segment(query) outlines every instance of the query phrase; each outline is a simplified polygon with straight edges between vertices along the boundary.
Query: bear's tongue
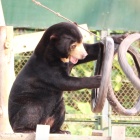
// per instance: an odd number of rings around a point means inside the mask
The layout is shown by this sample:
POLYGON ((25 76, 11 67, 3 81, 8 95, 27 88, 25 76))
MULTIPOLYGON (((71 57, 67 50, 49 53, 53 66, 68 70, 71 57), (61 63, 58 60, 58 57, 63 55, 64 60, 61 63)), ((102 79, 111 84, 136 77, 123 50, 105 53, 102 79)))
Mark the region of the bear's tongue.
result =
POLYGON ((72 56, 70 56, 70 61, 74 64, 76 64, 78 61, 78 59, 72 56))

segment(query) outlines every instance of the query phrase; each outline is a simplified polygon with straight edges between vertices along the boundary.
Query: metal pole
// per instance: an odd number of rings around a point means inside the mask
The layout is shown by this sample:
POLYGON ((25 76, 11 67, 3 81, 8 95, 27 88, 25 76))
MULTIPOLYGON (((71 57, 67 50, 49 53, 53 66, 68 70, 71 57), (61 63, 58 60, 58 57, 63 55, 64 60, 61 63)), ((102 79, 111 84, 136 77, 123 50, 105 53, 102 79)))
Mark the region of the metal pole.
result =
MULTIPOLYGON (((107 136, 109 135, 109 131, 110 129, 109 128, 110 124, 109 126, 110 122, 109 111, 109 104, 107 100, 106 101, 104 107, 101 114, 102 114, 101 117, 101 129, 104 130, 104 135, 107 136)), ((108 36, 109 32, 107 31, 101 31, 101 38, 103 38, 107 36, 108 36)))

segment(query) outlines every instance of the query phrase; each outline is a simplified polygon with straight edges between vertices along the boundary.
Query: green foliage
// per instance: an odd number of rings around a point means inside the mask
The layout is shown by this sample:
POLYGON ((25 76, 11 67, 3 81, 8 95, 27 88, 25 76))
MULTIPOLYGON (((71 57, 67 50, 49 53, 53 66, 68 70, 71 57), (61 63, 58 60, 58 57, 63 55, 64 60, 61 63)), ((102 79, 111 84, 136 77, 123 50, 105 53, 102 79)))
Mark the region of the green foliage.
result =
MULTIPOLYGON (((124 86, 124 83, 128 83, 129 82, 127 78, 126 78, 124 73, 121 67, 120 66, 119 62, 118 64, 118 59, 117 54, 114 58, 113 65, 112 77, 111 75, 112 79, 112 83, 114 91, 116 91, 116 92, 120 90, 123 84, 124 86)), ((133 59, 131 55, 127 53, 126 57, 128 62, 131 67, 134 67, 134 63, 133 59)))
POLYGON ((88 63, 80 65, 77 66, 72 69, 71 74, 73 76, 77 77, 81 77, 85 76, 86 77, 90 77, 93 73, 94 63, 92 62, 88 62, 88 63))
POLYGON ((140 130, 140 127, 138 126, 134 127, 136 126, 130 126, 126 127, 126 136, 129 137, 140 137, 140 132, 139 134, 140 130))
POLYGON ((66 111, 70 114, 80 114, 80 111, 76 110, 75 108, 68 105, 66 105, 66 111))
POLYGON ((91 135, 93 130, 93 128, 86 125, 87 124, 82 124, 82 122, 80 125, 74 124, 69 124, 68 129, 71 133, 72 132, 73 135, 91 135))
POLYGON ((91 112, 92 114, 90 105, 87 101, 86 103, 81 102, 77 102, 78 108, 82 114, 91 114, 91 112))

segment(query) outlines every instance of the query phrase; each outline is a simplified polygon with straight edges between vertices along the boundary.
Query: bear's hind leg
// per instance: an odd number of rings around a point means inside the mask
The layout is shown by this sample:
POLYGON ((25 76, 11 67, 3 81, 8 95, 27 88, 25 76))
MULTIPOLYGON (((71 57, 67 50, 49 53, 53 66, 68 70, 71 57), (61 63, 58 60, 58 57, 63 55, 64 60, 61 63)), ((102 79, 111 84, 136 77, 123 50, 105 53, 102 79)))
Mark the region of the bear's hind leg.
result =
POLYGON ((70 132, 69 131, 65 131, 61 130, 61 127, 65 119, 65 108, 63 99, 57 104, 56 105, 56 106, 52 113, 51 117, 49 117, 53 120, 53 124, 52 122, 50 132, 53 133, 66 134, 70 134, 70 132))
POLYGON ((33 103, 30 102, 28 103, 27 104, 22 106, 20 109, 15 115, 12 119, 11 122, 13 131, 16 132, 20 132, 24 133, 31 132, 35 132, 36 130, 36 125, 40 123, 42 117, 44 112, 44 109, 42 105, 40 104, 42 103, 32 102, 33 103))

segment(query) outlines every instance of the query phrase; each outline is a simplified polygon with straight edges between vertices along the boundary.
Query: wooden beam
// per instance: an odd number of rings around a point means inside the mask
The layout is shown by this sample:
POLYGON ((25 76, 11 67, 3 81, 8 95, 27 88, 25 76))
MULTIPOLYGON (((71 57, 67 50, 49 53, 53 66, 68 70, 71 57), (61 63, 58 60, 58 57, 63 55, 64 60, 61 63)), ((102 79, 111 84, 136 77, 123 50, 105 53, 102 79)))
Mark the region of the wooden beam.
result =
POLYGON ((92 135, 93 136, 103 136, 103 130, 93 130, 92 135))
POLYGON ((3 89, 2 85, 3 87, 2 83, 3 79, 2 81, 3 77, 3 65, 4 53, 3 55, 4 49, 4 45, 6 38, 6 28, 4 27, 0 27, 0 116, 2 116, 2 91, 3 89))
POLYGON ((1 0, 0 1, 0 26, 5 26, 5 21, 3 11, 1 0))
MULTIPOLYGON (((49 134, 49 140, 111 140, 111 137, 107 137, 93 136, 78 136, 74 135, 58 134, 49 134)), ((0 140, 35 140, 35 133, 26 134, 22 133, 16 133, 10 134, 0 133, 0 140)), ((42 140, 41 138, 40 140, 42 140)))
POLYGON ((68 135, 54 134, 52 134, 51 133, 50 138, 49 140, 111 140, 111 137, 107 137, 93 136, 83 136, 69 135, 68 135))
POLYGON ((35 133, 0 133, 0 140, 35 140, 35 133))
MULTIPOLYGON (((99 136, 81 136, 73 135, 57 134, 49 134, 49 140, 112 140, 112 138, 111 137, 99 136)), ((35 140, 36 134, 34 133, 6 133, 8 134, 4 133, 0 133, 0 140, 35 140)), ((140 138, 127 138, 126 136, 125 140, 140 140, 140 138)), ((119 139, 116 140, 121 140, 119 136, 119 139)))
POLYGON ((13 27, 11 27, 1 26, 0 29, 0 132, 12 132, 12 130, 9 123, 8 114, 8 99, 10 91, 14 78, 14 56, 12 51, 12 47, 13 31, 13 27))
MULTIPOLYGON (((38 32, 26 34, 14 36, 13 43, 14 49, 14 53, 19 53, 31 51, 35 51, 34 50, 41 38, 44 32, 45 31, 42 31, 38 32)), ((81 33, 82 33, 84 43, 85 42, 89 41, 87 42, 92 43, 94 42, 89 42, 90 40, 94 40, 90 38, 93 38, 93 35, 91 35, 87 32, 83 30, 80 28, 81 33)), ((88 29, 88 28, 86 24, 82 24, 84 25, 79 25, 82 27, 86 29, 87 31, 88 29)))
POLYGON ((45 31, 40 31, 42 32, 31 33, 22 35, 14 36, 13 44, 14 48, 14 53, 20 53, 24 52, 33 51, 37 45, 42 36, 44 32, 45 31))

